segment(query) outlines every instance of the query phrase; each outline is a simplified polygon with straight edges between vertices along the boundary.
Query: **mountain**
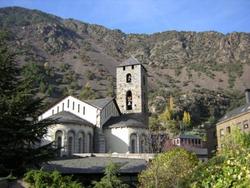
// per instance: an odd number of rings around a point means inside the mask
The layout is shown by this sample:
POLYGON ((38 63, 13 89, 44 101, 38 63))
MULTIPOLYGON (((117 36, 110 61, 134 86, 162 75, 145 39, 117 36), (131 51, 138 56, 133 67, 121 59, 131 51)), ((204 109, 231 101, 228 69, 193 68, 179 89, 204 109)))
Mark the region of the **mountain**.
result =
POLYGON ((115 84, 115 67, 128 57, 133 56, 144 63, 149 73, 150 101, 151 112, 161 112, 169 94, 173 94, 180 109, 192 110, 190 104, 201 113, 205 109, 207 118, 215 113, 219 116, 231 107, 237 106, 245 88, 250 88, 250 33, 241 33, 237 32, 225 34, 212 31, 206 32, 185 32, 169 31, 147 35, 143 34, 126 34, 119 30, 112 30, 99 25, 91 24, 71 19, 64 19, 37 10, 33 10, 17 7, 0 8, 0 30, 7 30, 10 35, 8 44, 17 54, 17 61, 22 65, 27 65, 26 75, 32 76, 31 72, 40 75, 34 77, 38 83, 40 94, 46 93, 50 95, 50 99, 55 99, 66 93, 72 93, 79 96, 80 91, 86 84, 91 86, 96 92, 96 98, 112 94, 112 89, 115 84))

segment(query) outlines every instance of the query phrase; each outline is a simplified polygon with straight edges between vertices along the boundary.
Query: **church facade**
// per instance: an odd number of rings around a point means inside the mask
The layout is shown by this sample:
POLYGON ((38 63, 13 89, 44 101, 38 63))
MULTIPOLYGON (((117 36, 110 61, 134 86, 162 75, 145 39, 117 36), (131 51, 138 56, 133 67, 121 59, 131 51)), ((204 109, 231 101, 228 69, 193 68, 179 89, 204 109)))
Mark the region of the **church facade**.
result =
POLYGON ((59 155, 64 156, 71 155, 75 153, 145 153, 149 152, 148 117, 147 80, 147 72, 144 66, 139 62, 135 58, 131 57, 116 67, 116 98, 104 98, 93 100, 80 100, 72 96, 66 96, 38 117, 41 120, 49 118, 55 120, 56 124, 51 125, 48 129, 48 132, 41 144, 43 144, 54 141, 57 148, 61 148, 59 155))

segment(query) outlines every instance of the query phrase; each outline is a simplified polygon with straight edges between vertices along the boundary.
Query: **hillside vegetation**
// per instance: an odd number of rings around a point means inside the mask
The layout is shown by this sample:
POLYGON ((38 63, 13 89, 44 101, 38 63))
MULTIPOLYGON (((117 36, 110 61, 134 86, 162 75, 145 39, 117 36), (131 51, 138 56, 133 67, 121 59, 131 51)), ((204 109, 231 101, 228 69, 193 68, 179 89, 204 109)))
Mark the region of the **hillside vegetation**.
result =
POLYGON ((149 100, 151 112, 158 113, 162 111, 169 95, 174 95, 177 110, 193 112, 192 117, 200 123, 215 115, 217 119, 228 110, 243 103, 243 90, 250 87, 250 34, 237 32, 226 34, 211 31, 207 32, 186 32, 168 31, 149 35, 143 34, 126 34, 119 30, 112 30, 99 25, 90 24, 71 19, 64 19, 36 10, 30 10, 18 7, 0 8, 0 28, 10 33, 8 46, 17 53, 17 60, 20 65, 26 65, 26 70, 23 75, 28 77, 33 76, 35 86, 39 88, 35 91, 39 95, 48 95, 49 102, 67 94, 79 95, 84 92, 86 97, 86 84, 90 93, 95 91, 95 98, 114 95, 115 77, 115 67, 124 60, 132 55, 145 64, 149 74, 149 100))

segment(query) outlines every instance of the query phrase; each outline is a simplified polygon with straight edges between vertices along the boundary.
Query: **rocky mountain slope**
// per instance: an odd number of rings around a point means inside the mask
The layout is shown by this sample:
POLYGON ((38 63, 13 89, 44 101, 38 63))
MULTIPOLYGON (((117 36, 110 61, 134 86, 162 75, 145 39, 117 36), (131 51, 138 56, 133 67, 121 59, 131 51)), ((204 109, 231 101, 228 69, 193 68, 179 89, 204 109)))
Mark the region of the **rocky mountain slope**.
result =
MULTIPOLYGON (((88 83, 96 92, 96 97, 110 95, 115 84, 115 66, 132 55, 145 64, 149 74, 150 99, 151 111, 160 111, 169 94, 176 96, 176 104, 183 96, 188 106, 183 106, 180 101, 181 109, 189 108, 189 104, 203 103, 207 111, 207 117, 213 115, 210 109, 214 105, 221 106, 220 114, 222 114, 240 98, 245 88, 250 88, 250 33, 230 33, 225 35, 217 32, 186 32, 168 31, 149 35, 143 34, 126 34, 119 30, 111 30, 99 25, 90 24, 71 19, 64 19, 35 10, 30 10, 18 7, 0 8, 0 30, 6 30, 11 34, 9 45, 17 54, 17 58, 21 65, 34 62, 41 73, 38 82, 41 94, 47 91, 53 100, 67 93, 78 95, 82 87, 88 83)), ((28 67, 34 71, 34 67, 28 67)))

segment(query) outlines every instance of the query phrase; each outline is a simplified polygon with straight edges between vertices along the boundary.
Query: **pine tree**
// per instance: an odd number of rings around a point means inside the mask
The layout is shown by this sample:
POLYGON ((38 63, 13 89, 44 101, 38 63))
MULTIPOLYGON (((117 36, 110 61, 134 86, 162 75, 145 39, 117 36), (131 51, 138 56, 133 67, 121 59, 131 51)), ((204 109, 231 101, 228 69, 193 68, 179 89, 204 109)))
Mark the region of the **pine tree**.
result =
POLYGON ((126 184, 123 184, 121 180, 119 179, 117 175, 118 175, 119 166, 117 164, 110 162, 105 169, 105 176, 98 182, 93 182, 94 186, 94 188, 123 188, 127 188, 130 187, 126 184))
POLYGON ((40 147, 35 147, 35 146, 47 132, 47 128, 52 122, 50 120, 36 121, 37 117, 41 112, 39 110, 43 108, 41 99, 35 99, 32 93, 32 80, 25 80, 20 78, 20 69, 16 66, 14 54, 9 52, 4 39, 0 35, 0 136, 0 176, 5 175, 11 172, 16 173, 22 173, 27 166, 36 165, 45 160, 46 160, 54 155, 53 149, 51 149, 51 144, 40 147))

